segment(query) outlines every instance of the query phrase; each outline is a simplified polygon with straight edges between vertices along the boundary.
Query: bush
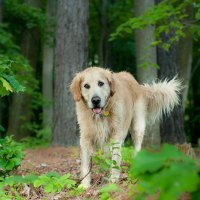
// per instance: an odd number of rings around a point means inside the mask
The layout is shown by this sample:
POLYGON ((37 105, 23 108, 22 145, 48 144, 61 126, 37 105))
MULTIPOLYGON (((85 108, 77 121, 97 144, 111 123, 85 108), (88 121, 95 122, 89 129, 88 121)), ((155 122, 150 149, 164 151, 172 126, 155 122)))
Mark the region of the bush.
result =
POLYGON ((200 199, 200 166, 198 161, 188 157, 183 154, 176 147, 168 145, 163 145, 161 151, 156 153, 144 151, 141 151, 136 157, 130 171, 130 175, 132 179, 136 177, 139 181, 136 187, 136 191, 134 195, 138 195, 136 199, 146 199, 147 196, 156 196, 160 200, 177 200, 180 196, 186 192, 190 194, 191 199, 200 199))
POLYGON ((22 150, 22 146, 18 143, 13 140, 12 137, 7 136, 6 138, 0 139, 0 177, 4 177, 3 178, 7 175, 9 175, 9 174, 12 170, 16 169, 20 166, 22 158, 24 157, 24 154, 22 150))

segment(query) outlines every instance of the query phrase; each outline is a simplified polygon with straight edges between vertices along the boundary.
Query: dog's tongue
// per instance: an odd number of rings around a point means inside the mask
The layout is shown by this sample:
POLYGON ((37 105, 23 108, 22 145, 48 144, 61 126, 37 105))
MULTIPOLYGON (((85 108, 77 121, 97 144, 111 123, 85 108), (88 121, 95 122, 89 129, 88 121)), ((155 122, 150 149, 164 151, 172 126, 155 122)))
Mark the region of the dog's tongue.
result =
POLYGON ((100 114, 102 110, 101 108, 94 108, 92 109, 95 114, 100 114))

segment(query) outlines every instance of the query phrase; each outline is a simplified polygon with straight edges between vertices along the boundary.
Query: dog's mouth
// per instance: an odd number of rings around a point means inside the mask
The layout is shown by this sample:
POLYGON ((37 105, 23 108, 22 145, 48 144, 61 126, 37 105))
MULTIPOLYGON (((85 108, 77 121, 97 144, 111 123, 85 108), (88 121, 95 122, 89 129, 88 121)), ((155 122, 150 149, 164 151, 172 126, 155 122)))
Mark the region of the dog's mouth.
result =
POLYGON ((104 108, 95 107, 97 108, 93 108, 92 111, 96 114, 101 114, 103 109, 104 108))

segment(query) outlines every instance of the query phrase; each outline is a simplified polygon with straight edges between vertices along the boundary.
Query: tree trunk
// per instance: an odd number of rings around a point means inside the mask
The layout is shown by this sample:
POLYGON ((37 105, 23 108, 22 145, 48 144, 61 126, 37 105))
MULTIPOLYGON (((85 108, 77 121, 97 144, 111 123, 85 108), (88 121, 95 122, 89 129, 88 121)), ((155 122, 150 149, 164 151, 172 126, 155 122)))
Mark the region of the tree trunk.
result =
MULTIPOLYGON (((187 102, 188 93, 190 82, 191 73, 192 63, 192 58, 193 42, 193 38, 191 34, 192 33, 186 32, 187 36, 181 39, 178 44, 177 53, 177 59, 178 65, 180 69, 180 76, 183 81, 184 88, 183 89, 183 108, 185 109, 187 102)), ((186 11, 188 15, 187 19, 185 19, 185 23, 189 23, 186 21, 191 21, 191 20, 193 16, 193 6, 189 6, 186 11)))
MULTIPOLYGON (((137 78, 140 83, 151 83, 152 81, 157 79, 157 69, 151 65, 157 64, 156 47, 150 47, 151 42, 155 41, 154 40, 154 31, 155 27, 151 26, 149 26, 142 30, 136 30, 135 33, 136 52, 137 74, 137 78), (149 65, 146 67, 143 66, 144 63, 149 65)), ((152 126, 147 125, 144 138, 143 145, 145 147, 149 147, 156 146, 160 145, 160 140, 159 121, 152 126)), ((154 5, 154 0, 142 1, 134 0, 134 6, 135 10, 134 12, 136 17, 142 15, 146 11, 152 6, 154 5)))
MULTIPOLYGON (((161 123, 161 142, 164 143, 169 143, 173 144, 178 143, 184 143, 186 140, 183 123, 183 106, 181 102, 180 105, 175 107, 175 108, 169 116, 164 115, 162 120, 161 123)), ((169 79, 173 78, 178 74, 179 74, 177 62, 177 44, 173 44, 169 50, 167 51, 159 47, 157 48, 157 52, 158 64, 160 67, 160 69, 158 74, 160 79, 165 79, 165 78, 169 79)), ((168 35, 164 34, 161 36, 163 41, 165 42, 169 41, 169 39, 174 33, 172 29, 168 35)))
POLYGON ((100 9, 100 16, 101 30, 100 34, 99 49, 99 65, 103 67, 105 66, 105 56, 106 44, 106 40, 107 24, 107 11, 106 13, 107 7, 107 0, 102 0, 102 2, 100 6, 101 6, 100 9))
MULTIPOLYGON (((6 113, 4 112, 5 108, 4 103, 5 105, 5 100, 1 96, 0 99, 0 124, 2 127, 3 123, 4 119, 3 121, 4 118, 3 113, 6 113)), ((0 23, 2 23, 2 0, 0 0, 0 23)), ((3 132, 0 128, 0 138, 3 136, 3 132)))
POLYGON ((180 76, 183 81, 184 88, 183 89, 183 108, 185 109, 187 102, 188 93, 190 80, 191 75, 192 61, 192 47, 193 49, 192 41, 192 37, 193 36, 189 35, 186 37, 181 39, 178 45, 177 52, 178 50, 178 57, 177 59, 178 65, 180 69, 180 76))
MULTIPOLYGON (((32 114, 31 106, 32 96, 31 96, 26 93, 22 93, 24 94, 13 94, 11 104, 9 108, 9 117, 8 134, 14 135, 15 139, 20 139, 26 136, 28 136, 29 133, 30 132, 23 127, 28 123, 30 123, 32 114)), ((33 76, 35 76, 35 72, 37 64, 38 51, 39 45, 39 35, 38 30, 34 29, 32 30, 25 30, 22 36, 21 47, 21 51, 24 56, 29 60, 30 64, 33 69, 33 76)), ((25 2, 30 5, 33 6, 38 7, 40 1, 38 0, 26 0, 25 2)))
POLYGON ((59 0, 57 7, 57 19, 56 36, 55 59, 55 68, 54 97, 53 120, 53 139, 52 144, 55 146, 64 146, 77 145, 79 140, 79 136, 75 111, 75 107, 72 96, 70 93, 69 86, 75 73, 82 70, 86 67, 87 63, 88 39, 88 12, 89 0, 77 0, 69 1, 59 0))
MULTIPOLYGON (((51 36, 45 43, 43 49, 43 59, 42 86, 42 92, 45 102, 43 105, 43 128, 47 129, 51 127, 52 123, 52 118, 53 108, 52 103, 53 105, 53 76, 54 56, 54 36, 51 36)), ((47 3, 47 14, 51 16, 55 16, 56 8, 56 0, 49 0, 47 3)), ((50 32, 54 32, 53 28, 51 27, 47 24, 47 28, 50 32)))
POLYGON ((191 135, 191 143, 196 146, 199 146, 200 130, 200 122, 199 117, 200 109, 199 105, 200 99, 200 82, 199 78, 200 70, 200 61, 197 55, 197 60, 195 65, 193 69, 194 70, 192 74, 193 75, 191 80, 191 95, 190 104, 191 104, 189 112, 190 118, 189 130, 191 135))
POLYGON ((3 14, 3 0, 0 0, 0 24, 2 22, 3 14))

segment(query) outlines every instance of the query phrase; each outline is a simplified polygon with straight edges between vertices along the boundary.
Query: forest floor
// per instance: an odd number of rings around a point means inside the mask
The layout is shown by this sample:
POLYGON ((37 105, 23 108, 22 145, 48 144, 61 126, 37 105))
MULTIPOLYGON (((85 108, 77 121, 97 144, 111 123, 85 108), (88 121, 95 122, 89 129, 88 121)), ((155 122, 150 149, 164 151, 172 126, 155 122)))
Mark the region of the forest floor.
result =
MULTIPOLYGON (((63 175, 68 173, 72 174, 70 178, 78 182, 79 184, 80 170, 80 149, 76 147, 64 148, 66 147, 42 147, 44 148, 30 149, 25 150, 25 157, 21 165, 15 173, 24 176, 28 174, 32 174, 39 175, 47 173, 51 171, 57 172, 58 174, 63 175)), ((79 195, 75 197, 69 195, 67 191, 63 191, 59 193, 53 194, 47 194, 40 188, 29 188, 25 191, 22 191, 24 195, 27 199, 41 199, 41 200, 45 199, 49 200, 66 199, 79 200, 86 199, 95 200, 100 198, 100 194, 99 190, 103 186, 107 184, 107 181, 103 180, 106 174, 93 173, 92 178, 92 183, 91 187, 79 195)), ((118 184, 120 188, 122 188, 124 192, 116 194, 117 196, 113 193, 112 196, 117 200, 126 200, 130 199, 128 196, 128 191, 127 184, 124 183, 127 181, 120 181, 118 184)), ((126 174, 122 172, 121 177, 122 180, 126 180, 126 174)))
MULTIPOLYGON (((72 179, 78 182, 80 175, 80 149, 75 147, 66 148, 64 147, 42 147, 44 148, 30 149, 25 150, 25 157, 23 160, 22 164, 15 173, 22 175, 33 174, 38 175, 46 173, 52 171, 59 173, 61 175, 68 173, 70 173, 72 179)), ((43 189, 39 188, 29 187, 28 190, 24 191, 24 196, 28 199, 37 199, 41 200, 45 199, 50 200, 65 199, 78 200, 87 199, 93 200, 100 199, 100 188, 107 184, 104 178, 106 174, 93 173, 92 178, 92 186, 81 194, 75 197, 68 194, 67 190, 63 190, 62 192, 54 194, 50 194, 44 193, 43 189)), ((112 194, 113 199, 118 200, 127 200, 131 199, 128 194, 129 189, 128 188, 128 184, 126 179, 127 177, 126 173, 122 171, 121 176, 120 183, 119 181, 118 186, 121 190, 122 188, 121 192, 113 193, 112 194)), ((180 200, 185 200, 189 199, 186 193, 180 200)))

